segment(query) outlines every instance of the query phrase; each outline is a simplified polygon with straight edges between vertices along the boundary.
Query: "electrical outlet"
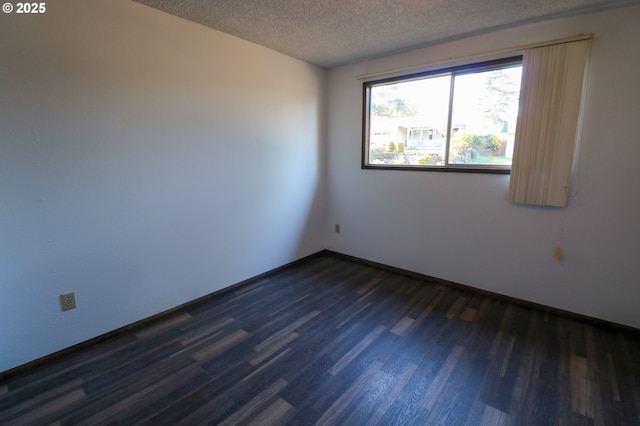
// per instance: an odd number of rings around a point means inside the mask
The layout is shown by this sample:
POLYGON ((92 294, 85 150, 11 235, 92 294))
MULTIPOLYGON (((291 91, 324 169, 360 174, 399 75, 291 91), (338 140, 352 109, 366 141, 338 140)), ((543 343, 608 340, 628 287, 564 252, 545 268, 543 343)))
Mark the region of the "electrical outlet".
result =
POLYGON ((340 224, 335 224, 335 233, 339 233, 341 232, 341 228, 340 224))
POLYGON ((60 295, 60 296, 62 311, 65 311, 76 308, 76 299, 75 292, 72 292, 64 294, 60 295))
POLYGON ((561 261, 563 257, 563 253, 562 248, 558 247, 554 249, 554 257, 557 261, 561 261))

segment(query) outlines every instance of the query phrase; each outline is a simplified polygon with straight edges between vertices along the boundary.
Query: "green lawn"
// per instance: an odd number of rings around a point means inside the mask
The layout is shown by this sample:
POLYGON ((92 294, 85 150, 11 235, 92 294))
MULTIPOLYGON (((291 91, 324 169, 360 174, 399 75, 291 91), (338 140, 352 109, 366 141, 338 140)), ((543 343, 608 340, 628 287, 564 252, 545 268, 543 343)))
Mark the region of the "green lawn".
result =
POLYGON ((482 156, 484 157, 478 157, 470 160, 465 164, 483 164, 488 165, 486 164, 493 165, 510 165, 512 161, 510 158, 500 157, 482 156))

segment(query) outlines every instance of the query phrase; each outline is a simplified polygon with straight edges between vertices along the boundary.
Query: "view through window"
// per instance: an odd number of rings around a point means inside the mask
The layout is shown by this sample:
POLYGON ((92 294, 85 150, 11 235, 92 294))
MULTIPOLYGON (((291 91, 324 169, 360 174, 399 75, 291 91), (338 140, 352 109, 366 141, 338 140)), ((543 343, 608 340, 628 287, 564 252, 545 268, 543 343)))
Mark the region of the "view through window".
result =
POLYGON ((509 172, 510 168, 518 109, 522 68, 522 57, 517 57, 364 83, 365 115, 363 146, 363 168, 406 168, 411 169, 509 172))

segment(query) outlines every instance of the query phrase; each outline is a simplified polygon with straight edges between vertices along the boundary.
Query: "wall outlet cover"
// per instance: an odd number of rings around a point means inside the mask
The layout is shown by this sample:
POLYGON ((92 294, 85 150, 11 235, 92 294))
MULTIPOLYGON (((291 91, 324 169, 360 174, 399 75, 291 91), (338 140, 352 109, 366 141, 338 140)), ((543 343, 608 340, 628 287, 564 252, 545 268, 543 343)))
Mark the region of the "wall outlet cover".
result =
POLYGON ((60 295, 60 296, 62 311, 65 311, 76 308, 76 299, 75 292, 72 292, 64 294, 60 295))

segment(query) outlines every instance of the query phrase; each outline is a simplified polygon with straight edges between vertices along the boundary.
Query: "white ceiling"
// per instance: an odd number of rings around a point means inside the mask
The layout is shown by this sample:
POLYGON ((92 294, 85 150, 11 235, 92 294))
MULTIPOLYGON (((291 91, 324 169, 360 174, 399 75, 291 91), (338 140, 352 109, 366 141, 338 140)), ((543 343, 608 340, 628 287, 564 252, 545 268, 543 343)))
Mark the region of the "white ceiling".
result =
POLYGON ((576 15, 638 3, 640 0, 132 0, 151 7, 256 43, 308 62, 327 68, 399 51, 436 44, 508 27, 565 16, 576 15))

